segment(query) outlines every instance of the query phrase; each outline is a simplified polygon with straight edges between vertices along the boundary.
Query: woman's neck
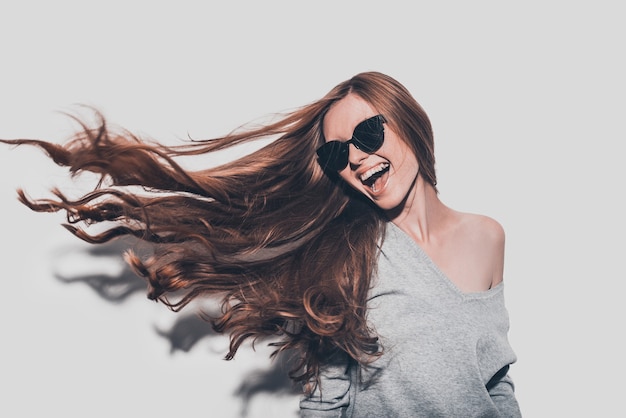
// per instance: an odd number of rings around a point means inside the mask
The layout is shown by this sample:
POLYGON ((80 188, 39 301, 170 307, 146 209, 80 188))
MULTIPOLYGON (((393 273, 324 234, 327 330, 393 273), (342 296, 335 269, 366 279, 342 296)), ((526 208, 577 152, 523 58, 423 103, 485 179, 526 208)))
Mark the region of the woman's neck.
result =
POLYGON ((442 203, 434 187, 424 181, 422 177, 418 176, 414 184, 403 203, 400 207, 387 212, 389 219, 396 225, 419 243, 427 243, 431 240, 431 235, 436 233, 443 225, 445 220, 453 211, 442 203))

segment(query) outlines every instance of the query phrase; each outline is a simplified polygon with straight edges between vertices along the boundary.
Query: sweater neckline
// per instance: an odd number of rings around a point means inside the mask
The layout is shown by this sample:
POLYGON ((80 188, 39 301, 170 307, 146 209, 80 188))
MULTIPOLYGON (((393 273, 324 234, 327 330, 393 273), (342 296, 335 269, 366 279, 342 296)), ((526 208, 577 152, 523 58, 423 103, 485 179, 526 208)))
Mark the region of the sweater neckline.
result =
POLYGON ((437 277, 453 291, 465 299, 479 299, 491 297, 502 292, 504 285, 504 281, 502 281, 495 286, 483 291, 467 292, 460 289, 439 267, 431 258, 422 247, 397 225, 390 221, 389 220, 387 230, 393 234, 416 252, 419 258, 429 265, 436 273, 437 277))

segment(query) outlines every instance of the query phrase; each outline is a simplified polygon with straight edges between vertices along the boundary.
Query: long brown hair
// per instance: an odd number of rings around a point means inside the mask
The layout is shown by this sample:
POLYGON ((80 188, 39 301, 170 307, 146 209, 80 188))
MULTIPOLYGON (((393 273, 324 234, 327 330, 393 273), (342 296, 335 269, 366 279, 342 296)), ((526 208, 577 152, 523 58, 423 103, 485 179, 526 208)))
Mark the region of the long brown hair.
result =
POLYGON ((222 137, 168 146, 109 128, 103 116, 95 129, 79 121, 83 128, 64 145, 30 139, 2 140, 13 145, 29 144, 42 148, 56 164, 68 167, 72 175, 88 171, 101 176, 96 187, 79 198, 70 200, 61 190, 53 189, 54 199, 31 199, 19 189, 19 200, 38 213, 64 211, 67 215, 66 229, 89 243, 103 243, 122 236, 134 236, 152 245, 154 254, 143 258, 129 251, 125 259, 148 284, 148 296, 178 311, 194 299, 208 296, 221 298, 221 315, 210 319, 217 331, 229 334, 231 343, 227 358, 231 360, 244 340, 278 336, 275 354, 286 349, 299 354, 299 362, 290 374, 293 380, 307 382, 317 378, 320 365, 331 355, 342 351, 363 365, 382 352, 375 334, 367 325, 367 298, 385 223, 384 214, 372 203, 346 186, 335 174, 323 172, 316 160, 315 149, 323 143, 322 122, 328 108, 351 92, 370 102, 413 149, 418 159, 422 176, 432 185, 436 185, 431 127, 426 114, 403 86, 383 73, 361 73, 338 85, 321 99, 282 116, 279 120, 254 129, 240 130, 222 137), (177 158, 201 155, 268 136, 276 140, 244 157, 216 167, 200 170, 183 169, 177 158), (105 225, 99 232, 91 233, 88 226, 94 224, 105 225))

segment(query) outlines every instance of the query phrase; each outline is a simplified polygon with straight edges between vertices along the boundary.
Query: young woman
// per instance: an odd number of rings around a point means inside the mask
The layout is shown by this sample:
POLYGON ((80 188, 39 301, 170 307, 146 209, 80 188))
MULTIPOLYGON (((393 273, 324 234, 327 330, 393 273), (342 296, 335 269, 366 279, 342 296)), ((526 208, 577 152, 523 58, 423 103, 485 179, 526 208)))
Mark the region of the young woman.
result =
POLYGON ((339 84, 320 100, 300 108, 265 126, 232 133, 224 137, 172 146, 142 140, 126 132, 111 132, 103 120, 97 129, 85 128, 64 146, 38 140, 11 140, 4 143, 40 146, 58 164, 68 167, 73 174, 88 171, 102 175, 98 185, 79 199, 70 199, 61 191, 55 190, 56 199, 31 200, 20 190, 20 200, 36 212, 66 211, 69 230, 83 240, 97 244, 130 234, 152 245, 154 254, 144 259, 130 252, 126 259, 148 283, 148 296, 177 311, 197 297, 221 297, 222 316, 211 319, 216 330, 231 335, 230 359, 245 340, 273 336, 278 351, 294 352, 300 360, 290 376, 305 386, 300 406, 302 416, 512 417, 521 416, 508 370, 516 358, 507 340, 508 318, 503 297, 504 232, 492 218, 455 211, 442 204, 437 193, 432 129, 426 113, 401 83, 381 73, 367 71, 339 84), (238 160, 204 170, 185 170, 179 163, 180 157, 199 155, 265 137, 277 138, 266 146, 238 160), (100 222, 105 228, 90 234, 89 225, 100 222))

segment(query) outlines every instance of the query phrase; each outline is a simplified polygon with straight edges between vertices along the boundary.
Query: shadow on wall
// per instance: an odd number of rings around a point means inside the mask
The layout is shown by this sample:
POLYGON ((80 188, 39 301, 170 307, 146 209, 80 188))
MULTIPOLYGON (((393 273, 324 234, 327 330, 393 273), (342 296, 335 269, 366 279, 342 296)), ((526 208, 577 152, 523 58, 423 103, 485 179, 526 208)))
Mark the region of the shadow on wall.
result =
MULTIPOLYGON (((106 261, 103 266, 118 265, 116 272, 62 273, 56 272, 55 277, 64 284, 84 283, 104 300, 113 304, 121 304, 136 294, 146 295, 146 282, 134 273, 123 259, 124 252, 131 248, 140 255, 145 255, 138 248, 139 241, 121 238, 109 243, 63 250, 64 255, 70 253, 86 259, 83 264, 93 267, 99 260, 106 261)), ((242 400, 242 417, 247 416, 250 403, 257 394, 268 394, 274 396, 295 395, 300 392, 288 376, 288 371, 292 369, 293 362, 288 354, 282 353, 275 357, 269 370, 263 369, 249 371, 233 395, 242 400)), ((171 355, 177 351, 190 352, 202 339, 222 336, 215 332, 209 323, 200 317, 199 313, 184 314, 180 313, 171 327, 166 330, 155 327, 155 332, 169 342, 171 355)), ((203 307, 203 312, 208 314, 217 313, 218 308, 214 307, 212 312, 203 307)), ((62 262, 58 267, 65 267, 62 262)))

